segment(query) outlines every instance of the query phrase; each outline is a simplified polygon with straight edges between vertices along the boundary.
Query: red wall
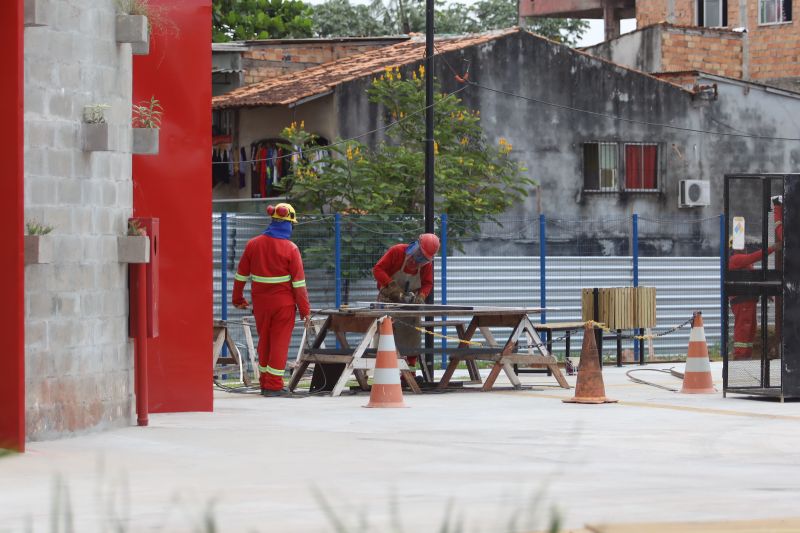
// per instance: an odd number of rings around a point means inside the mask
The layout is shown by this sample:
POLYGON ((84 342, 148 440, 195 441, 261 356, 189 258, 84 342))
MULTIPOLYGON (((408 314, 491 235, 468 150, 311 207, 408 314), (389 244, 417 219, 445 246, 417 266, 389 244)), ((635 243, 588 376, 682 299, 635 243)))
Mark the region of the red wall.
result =
POLYGON ((208 411, 213 410, 212 389, 212 276, 211 183, 210 155, 211 147, 211 0, 150 0, 151 5, 160 6, 173 27, 155 29, 148 56, 134 56, 133 83, 133 103, 156 97, 164 108, 160 139, 160 153, 156 156, 133 156, 134 216, 160 218, 160 292, 159 337, 149 341, 148 349, 149 408, 151 412, 208 411))
POLYGON ((3 376, 0 392, 0 447, 24 451, 25 440, 24 361, 24 301, 23 226, 24 215, 23 182, 23 0, 8 0, 0 20, 0 48, 4 55, 3 63, 6 74, 0 86, 0 116, 5 117, 4 125, 0 130, 0 142, 4 147, 4 159, 3 170, 0 176, 0 245, 3 251, 0 255, 0 292, 2 299, 0 310, 0 337, 2 344, 0 351, 0 366, 3 376))

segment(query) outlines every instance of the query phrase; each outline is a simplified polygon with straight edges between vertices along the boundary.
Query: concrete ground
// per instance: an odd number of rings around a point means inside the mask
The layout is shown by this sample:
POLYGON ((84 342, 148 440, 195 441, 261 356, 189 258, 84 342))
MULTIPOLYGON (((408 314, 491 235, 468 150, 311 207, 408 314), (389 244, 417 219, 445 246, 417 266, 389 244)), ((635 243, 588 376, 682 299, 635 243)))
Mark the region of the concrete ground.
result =
MULTIPOLYGON (((594 523, 669 522, 760 519, 800 516, 797 501, 800 490, 800 404, 707 395, 682 395, 628 381, 624 369, 604 368, 607 395, 620 400, 618 404, 578 405, 561 403, 574 392, 555 388, 553 380, 543 375, 525 375, 524 382, 538 390, 405 395, 409 409, 363 409, 367 395, 281 399, 216 392, 214 413, 151 414, 149 428, 135 427, 52 442, 30 442, 26 454, 0 459, 0 531, 210 531, 210 521, 221 531, 275 531, 298 532, 337 531, 544 531, 552 512, 559 515, 564 531, 594 523), (72 521, 74 529, 52 527, 72 521)), ((680 380, 644 371, 637 376, 679 387, 680 380)), ((714 364, 715 381, 720 385, 721 364, 714 364)))

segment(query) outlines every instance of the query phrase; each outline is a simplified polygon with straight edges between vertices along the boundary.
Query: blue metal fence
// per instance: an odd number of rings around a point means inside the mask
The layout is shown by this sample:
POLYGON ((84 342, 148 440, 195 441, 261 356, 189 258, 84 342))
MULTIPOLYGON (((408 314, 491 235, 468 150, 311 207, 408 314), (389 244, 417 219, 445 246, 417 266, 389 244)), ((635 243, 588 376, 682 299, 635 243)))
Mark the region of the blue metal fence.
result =
MULTIPOLYGON (((663 328, 683 322, 692 310, 704 310, 709 345, 719 340, 722 322, 721 274, 725 221, 723 217, 660 220, 643 218, 635 214, 628 218, 601 220, 570 220, 550 218, 508 219, 471 228, 469 221, 451 220, 445 215, 437 216, 437 228, 443 245, 436 266, 436 300, 444 304, 552 306, 549 313, 541 313, 540 322, 580 319, 580 287, 656 286, 658 327, 663 328), (604 244, 586 236, 586 227, 600 227, 609 238, 604 244), (688 256, 675 253, 686 249, 707 250, 703 255, 688 256), (720 248, 707 244, 719 232, 720 248), (663 243, 667 234, 674 234, 675 243, 663 243), (640 243, 640 231, 648 241, 647 246, 640 243)), ((313 306, 322 308, 375 300, 376 287, 368 272, 384 248, 374 246, 377 241, 406 242, 423 230, 421 216, 373 217, 336 214, 331 216, 303 217, 293 236, 304 255, 309 290, 313 306)), ((214 215, 215 269, 219 283, 215 285, 216 314, 224 319, 240 317, 242 312, 230 307, 230 285, 240 254, 248 239, 260 233, 270 220, 261 215, 219 213, 214 215)), ((679 332, 669 340, 660 340, 655 351, 665 354, 679 354, 689 334, 679 332)), ((640 361, 645 349, 643 342, 626 340, 624 347, 633 351, 635 359, 640 361)), ((446 347, 447 339, 440 339, 441 346, 446 347)), ((440 332, 447 336, 447 327, 440 332)))

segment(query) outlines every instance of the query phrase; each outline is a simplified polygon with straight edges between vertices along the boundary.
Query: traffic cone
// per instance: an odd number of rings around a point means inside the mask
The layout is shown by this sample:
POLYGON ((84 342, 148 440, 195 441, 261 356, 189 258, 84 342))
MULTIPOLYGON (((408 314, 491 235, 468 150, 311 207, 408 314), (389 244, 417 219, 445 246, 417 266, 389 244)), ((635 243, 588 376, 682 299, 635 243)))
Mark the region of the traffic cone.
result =
POLYGON ((594 328, 587 324, 584 331, 575 395, 572 399, 562 401, 566 403, 600 404, 605 403, 616 403, 617 401, 606 397, 603 380, 595 338, 594 328))
POLYGON ((693 318, 683 382, 681 393, 702 394, 715 393, 711 372, 708 352, 701 312, 696 312, 693 318))
POLYGON ((394 338, 391 318, 387 316, 380 321, 379 339, 373 383, 371 388, 370 401, 365 407, 372 408, 400 408, 405 407, 400 381, 400 374, 397 362, 397 355, 394 338))

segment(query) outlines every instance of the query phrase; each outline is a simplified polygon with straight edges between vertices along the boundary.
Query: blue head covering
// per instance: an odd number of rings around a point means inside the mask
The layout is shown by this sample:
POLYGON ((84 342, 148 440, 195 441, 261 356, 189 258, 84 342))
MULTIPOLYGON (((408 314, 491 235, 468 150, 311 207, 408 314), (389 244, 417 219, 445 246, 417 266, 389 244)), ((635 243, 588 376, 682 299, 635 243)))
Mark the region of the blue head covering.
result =
POLYGON ((292 236, 293 225, 290 221, 277 219, 273 219, 270 225, 262 234, 275 238, 282 239, 288 239, 292 236))

